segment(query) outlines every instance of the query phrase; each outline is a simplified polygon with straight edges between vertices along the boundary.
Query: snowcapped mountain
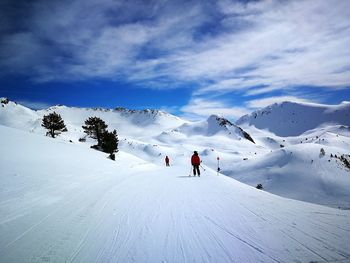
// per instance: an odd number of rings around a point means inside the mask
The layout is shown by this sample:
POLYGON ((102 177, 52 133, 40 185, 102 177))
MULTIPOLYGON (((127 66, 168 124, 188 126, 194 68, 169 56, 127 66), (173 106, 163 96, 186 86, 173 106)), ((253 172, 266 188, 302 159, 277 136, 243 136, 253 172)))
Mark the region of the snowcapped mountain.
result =
POLYGON ((34 111, 28 108, 4 98, 0 98, 1 107, 0 108, 0 124, 6 126, 20 129, 25 130, 29 130, 33 128, 41 125, 41 119, 38 114, 34 111))
POLYGON ((237 120, 236 124, 244 127, 249 126, 254 126, 259 129, 265 129, 273 133, 278 136, 297 136, 309 130, 314 129, 323 125, 343 125, 350 126, 350 102, 344 102, 337 106, 301 103, 289 102, 284 102, 280 103, 276 103, 267 107, 244 116, 237 120))
POLYGON ((205 121, 201 121, 193 123, 185 123, 175 130, 185 134, 188 136, 199 135, 207 136, 211 136, 219 134, 228 135, 233 138, 238 139, 244 138, 254 143, 254 141, 249 134, 242 129, 225 118, 214 115, 212 115, 205 121))
POLYGON ((253 135, 257 144, 265 150, 258 150, 244 156, 244 162, 239 162, 237 158, 231 157, 232 162, 223 165, 223 173, 243 182, 255 186, 262 183, 265 190, 275 194, 301 200, 338 207, 350 208, 350 196, 347 190, 350 186, 350 171, 344 160, 350 160, 350 103, 346 102, 334 106, 288 102, 278 103, 244 116, 235 123, 253 135), (325 152, 325 156, 319 156, 322 148, 325 152))
POLYGON ((61 105, 54 106, 47 109, 35 111, 11 101, 2 104, 0 111, 0 124, 11 127, 38 133, 45 134, 44 130, 41 126, 43 116, 53 112, 60 114, 64 120, 68 130, 69 131, 61 136, 76 140, 83 134, 82 125, 84 125, 84 121, 90 117, 96 116, 104 120, 108 125, 110 130, 117 129, 119 134, 122 136, 140 137, 144 136, 145 127, 150 133, 155 132, 155 134, 147 134, 147 136, 157 134, 161 131, 171 129, 187 122, 175 116, 162 111, 146 109, 147 110, 130 110, 122 108, 111 109, 93 108, 82 108, 68 107, 61 105))
POLYGON ((145 161, 161 165, 165 155, 170 155, 173 163, 181 163, 185 158, 189 158, 193 150, 197 150, 200 154, 204 163, 213 169, 218 169, 217 156, 222 159, 220 167, 223 173, 245 183, 255 186, 259 183, 263 185, 265 190, 287 197, 317 203, 350 207, 350 196, 346 194, 332 196, 342 187, 350 187, 347 167, 331 165, 337 160, 330 158, 329 154, 334 153, 340 156, 349 154, 350 144, 350 128, 346 125, 349 121, 348 116, 350 107, 348 102, 337 106, 333 106, 302 104, 287 102, 272 105, 268 107, 241 118, 234 124, 225 118, 214 115, 203 121, 190 122, 158 110, 130 110, 123 108, 109 109, 93 108, 76 108, 59 105, 43 110, 35 111, 18 104, 2 97, 0 111, 0 125, 6 126, 45 135, 46 131, 41 126, 42 117, 51 112, 57 112, 62 116, 69 131, 61 134, 57 139, 87 146, 95 144, 94 140, 88 138, 86 143, 79 142, 79 138, 86 137, 82 127, 86 119, 93 116, 99 117, 107 123, 109 130, 117 129, 120 141, 119 147, 122 151, 141 158, 145 161), (342 179, 325 187, 321 187, 325 184, 319 174, 323 173, 320 168, 327 170, 329 174, 342 174, 342 179), (306 185, 311 180, 317 187, 318 198, 304 187, 302 191, 295 191, 294 184, 306 185), (328 156, 319 160, 316 157, 321 148, 324 148, 328 156), (285 137, 281 135, 294 133, 302 135, 285 137), (294 152, 292 158, 287 157, 286 152, 294 152), (312 159, 317 164, 310 167, 312 159))

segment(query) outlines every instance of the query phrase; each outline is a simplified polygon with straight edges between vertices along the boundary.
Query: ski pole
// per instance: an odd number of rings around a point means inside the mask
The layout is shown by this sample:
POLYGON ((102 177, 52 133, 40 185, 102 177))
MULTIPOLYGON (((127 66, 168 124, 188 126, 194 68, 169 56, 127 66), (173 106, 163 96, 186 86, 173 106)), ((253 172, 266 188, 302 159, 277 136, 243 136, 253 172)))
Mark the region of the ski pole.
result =
POLYGON ((205 172, 206 170, 201 164, 200 166, 205 172))
POLYGON ((192 172, 192 165, 190 168, 189 176, 191 176, 192 172))

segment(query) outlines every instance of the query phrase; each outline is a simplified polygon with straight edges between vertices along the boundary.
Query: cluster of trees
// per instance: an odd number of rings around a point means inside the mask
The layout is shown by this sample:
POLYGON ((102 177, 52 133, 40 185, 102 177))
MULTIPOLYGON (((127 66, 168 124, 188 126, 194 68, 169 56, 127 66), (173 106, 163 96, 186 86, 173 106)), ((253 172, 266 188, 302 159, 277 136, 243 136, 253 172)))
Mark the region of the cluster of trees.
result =
POLYGON ((114 130, 110 132, 107 130, 108 126, 103 120, 97 117, 89 117, 85 122, 85 126, 81 126, 84 130, 84 132, 92 138, 97 140, 97 145, 92 146, 92 148, 98 149, 110 154, 110 158, 115 161, 115 156, 114 152, 118 152, 118 142, 119 142, 116 130, 114 130))
POLYGON ((2 104, 8 104, 9 103, 9 99, 7 98, 2 98, 1 101, 2 104))
MULTIPOLYGON (((92 138, 97 140, 97 145, 91 146, 92 148, 100 150, 104 152, 109 153, 110 158, 115 161, 115 152, 118 152, 118 136, 116 130, 110 132, 107 130, 108 126, 103 120, 97 117, 90 117, 85 121, 85 125, 82 126, 84 132, 92 138)), ((57 135, 63 132, 66 132, 67 130, 65 123, 61 116, 55 112, 43 116, 42 126, 48 130, 46 135, 50 135, 53 139, 57 135)))

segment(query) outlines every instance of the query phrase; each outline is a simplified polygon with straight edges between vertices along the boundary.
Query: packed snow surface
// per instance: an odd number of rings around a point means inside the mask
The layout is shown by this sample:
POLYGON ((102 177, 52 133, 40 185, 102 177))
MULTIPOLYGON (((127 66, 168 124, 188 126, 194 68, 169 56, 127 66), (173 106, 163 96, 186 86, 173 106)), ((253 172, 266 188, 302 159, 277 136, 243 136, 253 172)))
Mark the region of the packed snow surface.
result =
POLYGON ((111 161, 102 153, 82 146, 0 126, 1 157, 0 226, 0 262, 337 262, 348 262, 350 258, 350 211, 330 208, 279 197, 243 184, 215 172, 208 167, 201 177, 189 177, 189 168, 184 159, 177 165, 166 167, 152 164, 127 153, 119 151, 116 162, 111 161))

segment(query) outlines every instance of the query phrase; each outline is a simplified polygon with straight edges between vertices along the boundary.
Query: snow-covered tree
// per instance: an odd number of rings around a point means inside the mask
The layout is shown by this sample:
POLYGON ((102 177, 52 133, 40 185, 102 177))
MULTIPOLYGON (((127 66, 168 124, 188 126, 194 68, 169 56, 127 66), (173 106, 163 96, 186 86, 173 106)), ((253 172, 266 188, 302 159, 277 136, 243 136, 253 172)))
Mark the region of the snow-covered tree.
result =
POLYGON ((97 139, 98 146, 101 146, 102 141, 102 137, 104 133, 105 133, 108 126, 103 120, 97 117, 89 117, 85 122, 85 126, 81 126, 84 130, 84 132, 94 139, 97 139))
POLYGON ((64 121, 60 115, 55 112, 54 112, 47 115, 44 115, 42 122, 42 126, 48 130, 48 133, 53 139, 57 133, 58 134, 62 132, 66 132, 67 130, 66 125, 65 127, 64 121))

